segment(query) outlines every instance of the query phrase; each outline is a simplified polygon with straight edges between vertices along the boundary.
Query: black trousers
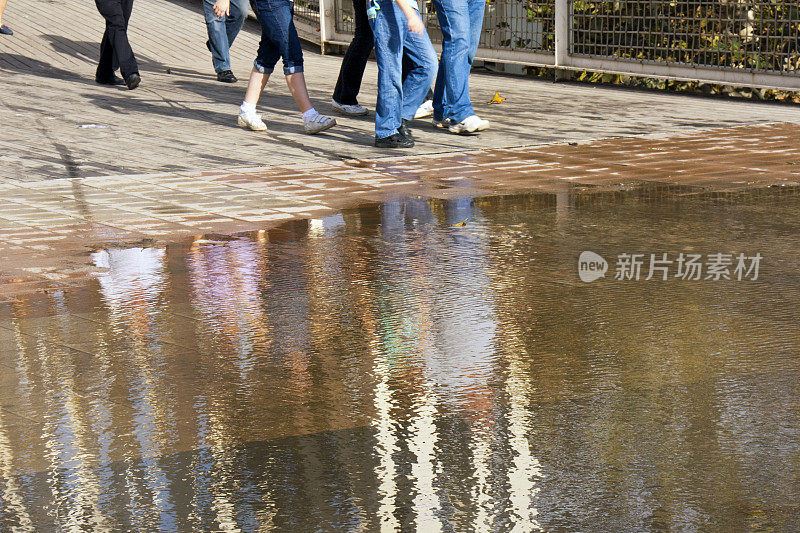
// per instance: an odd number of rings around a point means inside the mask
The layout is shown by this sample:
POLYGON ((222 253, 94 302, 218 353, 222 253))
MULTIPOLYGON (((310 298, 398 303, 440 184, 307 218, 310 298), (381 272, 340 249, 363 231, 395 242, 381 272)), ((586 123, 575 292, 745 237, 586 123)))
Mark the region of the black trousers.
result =
POLYGON ((109 80, 113 79, 114 73, 118 67, 124 79, 134 73, 138 73, 138 66, 132 50, 128 40, 127 29, 133 6, 133 0, 95 0, 97 8, 106 21, 106 27, 100 47, 100 58, 96 74, 98 79, 109 80))
POLYGON ((332 98, 337 102, 344 105, 357 105, 357 96, 360 90, 364 72, 368 59, 374 45, 373 34, 368 20, 366 0, 353 0, 355 23, 354 36, 344 56, 336 86, 332 98))

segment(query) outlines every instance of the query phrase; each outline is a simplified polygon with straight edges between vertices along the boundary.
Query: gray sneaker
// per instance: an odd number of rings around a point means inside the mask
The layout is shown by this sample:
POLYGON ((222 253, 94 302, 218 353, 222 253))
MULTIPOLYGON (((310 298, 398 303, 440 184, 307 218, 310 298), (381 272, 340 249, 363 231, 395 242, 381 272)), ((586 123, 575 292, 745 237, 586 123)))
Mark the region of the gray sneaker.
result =
POLYGON ((304 129, 307 134, 315 134, 326 130, 336 125, 337 124, 335 119, 319 114, 304 123, 304 129))
POLYGON ((339 112, 345 115, 352 116, 363 116, 368 114, 368 110, 364 107, 359 104, 350 105, 346 104, 341 104, 332 99, 331 102, 332 106, 339 112))

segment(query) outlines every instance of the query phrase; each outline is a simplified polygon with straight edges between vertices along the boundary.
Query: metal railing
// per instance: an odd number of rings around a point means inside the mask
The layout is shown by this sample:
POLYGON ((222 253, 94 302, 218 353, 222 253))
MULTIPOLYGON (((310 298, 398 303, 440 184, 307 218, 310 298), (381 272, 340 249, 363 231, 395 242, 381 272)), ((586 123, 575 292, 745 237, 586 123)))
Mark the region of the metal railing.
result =
MULTIPOLYGON (((481 60, 576 70, 800 91, 800 2, 793 0, 487 0, 481 43, 476 57, 481 60)), ((296 0, 296 24, 301 34, 323 46, 348 44, 354 28, 353 0, 296 0)), ((441 34, 431 2, 424 2, 420 9, 435 47, 441 42, 441 34)))

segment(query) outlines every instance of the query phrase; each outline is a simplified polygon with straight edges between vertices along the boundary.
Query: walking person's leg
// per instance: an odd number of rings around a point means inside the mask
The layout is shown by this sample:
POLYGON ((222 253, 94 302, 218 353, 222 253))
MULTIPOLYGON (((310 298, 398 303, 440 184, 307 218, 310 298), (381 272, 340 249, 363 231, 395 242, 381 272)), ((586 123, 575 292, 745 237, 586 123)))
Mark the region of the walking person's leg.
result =
POLYGON ((470 4, 469 0, 434 0, 443 35, 442 54, 434 94, 434 125, 447 125, 444 120, 449 119, 449 130, 455 133, 473 133, 488 128, 489 122, 478 118, 472 106, 469 95, 469 78, 470 70, 480 36, 484 6, 479 3, 470 4))
POLYGON ((212 55, 212 63, 216 72, 218 81, 226 83, 234 83, 238 81, 231 68, 229 51, 242 26, 247 13, 248 5, 246 0, 219 1, 215 0, 203 0, 204 13, 207 27, 208 38, 206 45, 212 55))
POLYGON ((263 2, 256 2, 254 6, 262 31, 261 39, 256 57, 250 75, 244 99, 240 107, 238 118, 238 124, 254 131, 264 131, 268 129, 261 116, 256 113, 256 105, 280 56, 279 50, 272 42, 267 33, 267 14, 263 13, 259 6, 263 2))
POLYGON ((433 124, 438 127, 446 127, 449 121, 449 108, 447 104, 445 89, 445 84, 446 74, 443 61, 440 59, 438 66, 436 78, 434 86, 433 97, 433 124))
POLYGON ((353 0, 355 23, 355 33, 343 59, 332 99, 333 106, 342 113, 353 116, 368 114, 367 109, 359 105, 357 99, 369 55, 373 48, 374 43, 372 31, 367 16, 366 0, 353 0))
MULTIPOLYGON (((218 76, 223 72, 231 70, 229 55, 229 46, 228 35, 226 29, 226 15, 218 16, 214 11, 215 0, 203 0, 203 6, 208 38, 206 45, 212 55, 212 62, 214 69, 218 76)), ((233 3, 231 3, 230 11, 233 11, 233 3)))
POLYGON ((468 62, 471 68, 480 43, 480 39, 482 31, 485 12, 486 0, 467 0, 470 25, 470 41, 468 57, 468 62))
POLYGON ((404 51, 404 62, 408 62, 408 70, 403 82, 403 99, 401 111, 401 135, 414 140, 408 125, 410 121, 418 116, 430 92, 437 66, 437 56, 427 32, 420 34, 409 32, 405 36, 404 51))
POLYGON ((403 91, 402 76, 402 67, 403 45, 407 31, 407 19, 394 1, 380 1, 378 10, 373 6, 368 11, 375 42, 375 52, 378 65, 378 91, 375 115, 375 147, 412 147, 414 142, 405 142, 399 131, 402 124, 403 91))
POLYGON ((96 0, 96 5, 100 13, 106 20, 107 26, 103 44, 101 44, 101 61, 98 67, 97 76, 102 77, 108 76, 110 70, 113 78, 114 67, 118 65, 125 82, 129 89, 134 89, 139 85, 140 79, 137 63, 127 37, 127 26, 132 10, 133 0, 96 0), (109 48, 111 52, 111 61, 109 65, 109 48))
POLYGON ((420 105, 425 101, 435 77, 438 62, 436 54, 427 32, 420 35, 411 32, 407 32, 405 37, 404 54, 408 62, 408 72, 403 82, 402 89, 403 98, 401 115, 402 119, 407 120, 413 119, 420 105))
POLYGON ((232 47, 236 38, 241 30, 249 10, 249 4, 247 0, 231 0, 230 7, 230 14, 226 19, 226 30, 228 42, 228 48, 232 47))
POLYGON ((317 113, 310 101, 303 72, 303 59, 301 45, 293 21, 293 3, 289 0, 256 0, 254 4, 262 30, 262 36, 257 57, 255 61, 244 100, 240 109, 239 124, 255 130, 265 130, 266 126, 255 113, 255 107, 272 71, 273 71, 279 57, 283 57, 284 72, 289 89, 302 114, 306 133, 313 134, 328 129, 336 124, 335 120, 317 113))
MULTIPOLYGON (((413 118, 417 119, 429 116, 433 113, 433 91, 429 86, 429 88, 422 104, 418 108, 413 118)), ((406 50, 404 49, 402 65, 402 80, 405 82, 409 72, 414 66, 414 62, 410 59, 406 50)))
POLYGON ((124 31, 116 35, 114 42, 114 47, 117 64, 121 74, 131 89, 135 88, 139 83, 137 80, 132 88, 128 81, 132 76, 139 80, 139 73, 138 64, 130 45, 127 32, 130 18, 132 14, 134 0, 121 0, 124 18, 124 31))
POLYGON ((13 35, 13 31, 7 26, 2 23, 2 17, 8 0, 0 0, 0 35, 13 35))
POLYGON ((124 84, 124 80, 114 75, 117 68, 115 64, 113 45, 110 38, 110 23, 107 22, 105 31, 102 38, 100 46, 100 56, 96 72, 96 82, 101 84, 110 85, 119 85, 124 84))

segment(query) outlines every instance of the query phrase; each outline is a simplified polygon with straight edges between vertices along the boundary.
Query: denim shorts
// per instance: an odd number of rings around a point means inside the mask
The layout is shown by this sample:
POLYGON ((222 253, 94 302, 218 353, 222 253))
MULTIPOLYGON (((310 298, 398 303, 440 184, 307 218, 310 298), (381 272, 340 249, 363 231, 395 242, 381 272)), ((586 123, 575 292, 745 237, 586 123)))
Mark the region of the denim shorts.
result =
POLYGON ((303 72, 303 58, 301 44, 293 20, 294 2, 290 0, 251 0, 251 5, 261 26, 262 33, 256 60, 254 62, 255 69, 262 73, 272 73, 279 58, 283 58, 284 71, 285 75, 303 72))

